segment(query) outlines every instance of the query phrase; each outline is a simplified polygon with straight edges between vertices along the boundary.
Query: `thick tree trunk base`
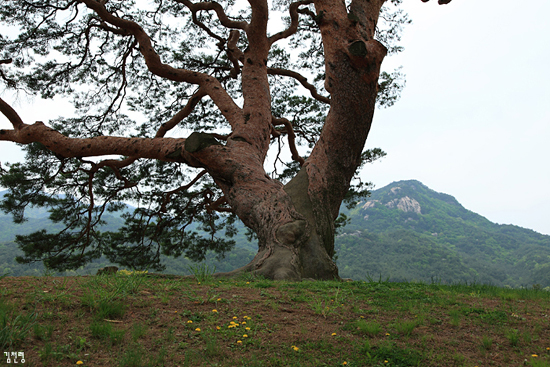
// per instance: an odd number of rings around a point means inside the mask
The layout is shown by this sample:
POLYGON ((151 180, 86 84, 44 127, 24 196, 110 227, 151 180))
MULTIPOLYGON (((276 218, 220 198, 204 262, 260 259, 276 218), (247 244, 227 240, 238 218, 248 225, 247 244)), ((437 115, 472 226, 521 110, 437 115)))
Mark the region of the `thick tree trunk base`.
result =
POLYGON ((259 237, 259 250, 254 259, 246 266, 227 273, 221 273, 217 275, 231 277, 246 273, 262 276, 268 279, 279 280, 299 281, 304 278, 309 278, 319 280, 339 280, 338 269, 331 257, 334 252, 334 234, 333 219, 329 210, 317 199, 310 189, 307 169, 302 168, 296 176, 285 186, 275 186, 273 193, 267 196, 268 200, 258 204, 253 208, 260 213, 269 213, 260 217, 252 227, 259 237))
POLYGON ((337 268, 333 261, 322 251, 309 253, 306 259, 300 261, 300 255, 296 254, 291 250, 281 246, 276 246, 271 249, 258 252, 254 259, 248 264, 242 267, 229 272, 219 273, 214 274, 215 277, 237 277, 247 273, 256 276, 260 276, 272 280, 276 280, 299 281, 307 279, 322 280, 341 280, 338 274, 337 268), (307 266, 305 267, 300 264, 307 260, 307 266))

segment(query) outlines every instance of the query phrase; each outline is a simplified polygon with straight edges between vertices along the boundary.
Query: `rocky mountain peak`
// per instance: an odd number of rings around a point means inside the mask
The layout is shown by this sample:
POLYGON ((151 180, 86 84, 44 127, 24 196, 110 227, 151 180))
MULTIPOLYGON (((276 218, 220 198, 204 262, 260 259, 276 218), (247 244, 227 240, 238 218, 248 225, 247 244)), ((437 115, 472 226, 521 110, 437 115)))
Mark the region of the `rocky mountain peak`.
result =
POLYGON ((396 208, 405 212, 413 212, 421 215, 421 207, 418 201, 414 199, 407 196, 405 196, 398 199, 395 199, 385 204, 386 207, 391 208, 396 208))
POLYGON ((416 200, 407 196, 402 197, 394 199, 386 203, 382 203, 378 200, 370 200, 366 202, 362 206, 363 209, 367 209, 372 208, 378 203, 380 203, 391 209, 396 208, 404 212, 413 212, 418 214, 422 214, 421 209, 420 203, 416 200))
POLYGON ((396 187, 391 188, 390 193, 394 195, 396 195, 400 190, 401 192, 401 187, 396 186, 396 187))

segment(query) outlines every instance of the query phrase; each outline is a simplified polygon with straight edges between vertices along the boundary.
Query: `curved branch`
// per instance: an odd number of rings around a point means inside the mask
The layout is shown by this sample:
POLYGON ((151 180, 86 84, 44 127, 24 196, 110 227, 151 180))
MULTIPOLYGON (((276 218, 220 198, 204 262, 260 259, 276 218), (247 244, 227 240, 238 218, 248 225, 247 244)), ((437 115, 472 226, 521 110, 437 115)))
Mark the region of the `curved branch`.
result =
POLYGON ((214 211, 223 212, 233 213, 233 210, 230 208, 220 206, 227 203, 226 197, 224 196, 223 196, 219 198, 216 201, 208 203, 205 207, 208 212, 214 211))
POLYGON ((307 5, 313 3, 313 0, 303 0, 296 2, 292 3, 289 7, 289 11, 291 19, 291 23, 289 27, 285 30, 277 33, 270 37, 269 38, 269 43, 272 44, 277 41, 288 37, 294 34, 298 30, 299 18, 298 13, 302 13, 299 10, 299 6, 303 5, 307 5))
POLYGON ((124 188, 129 188, 137 186, 137 182, 135 183, 131 182, 127 179, 120 173, 120 169, 128 166, 135 162, 139 157, 127 157, 127 158, 120 160, 111 159, 107 160, 100 161, 99 163, 89 162, 93 167, 92 171, 95 173, 100 169, 104 167, 108 167, 112 169, 115 175, 120 181, 124 182, 124 188))
POLYGON ((198 103, 206 94, 203 88, 199 88, 199 89, 189 100, 185 107, 178 112, 167 122, 161 125, 161 126, 157 132, 155 138, 159 138, 164 137, 166 133, 176 126, 178 124, 192 112, 198 103))
POLYGON ((227 55, 229 59, 233 65, 233 67, 230 72, 230 78, 236 79, 240 71, 240 66, 239 61, 244 61, 244 53, 237 47, 237 43, 240 37, 240 33, 236 30, 231 30, 228 40, 227 55))
MULTIPOLYGON (((148 69, 153 74, 166 79, 179 82, 185 82, 201 86, 212 99, 229 123, 233 125, 242 119, 242 111, 216 78, 204 73, 183 69, 175 68, 162 62, 159 54, 155 51, 150 37, 140 25, 131 20, 120 18, 110 13, 101 3, 94 0, 79 0, 83 3, 90 9, 94 11, 103 21, 112 25, 120 29, 124 29, 135 37, 139 45, 139 50, 143 56, 148 69)), ((223 11, 218 3, 209 3, 191 4, 189 5, 196 5, 198 9, 213 10, 219 9, 223 11)), ((231 24, 238 28, 242 28, 246 22, 233 22, 228 19, 231 24)), ((189 0, 180 0, 186 2, 189 0)))
POLYGON ((288 119, 284 118, 278 118, 272 117, 272 123, 274 126, 279 125, 284 125, 288 135, 289 147, 291 151, 292 157, 291 158, 298 162, 302 167, 305 161, 299 154, 296 147, 295 140, 295 136, 293 128, 291 123, 288 119))
MULTIPOLYGON (((6 102, 2 99, 0 97, 0 111, 12 124, 16 132, 17 131, 21 129, 22 129, 25 125, 21 118, 15 110, 6 102)), ((1 132, 6 130, 0 130, 0 134, 2 134, 1 132)), ((1 137, 0 140, 2 140, 1 137)))
POLYGON ((187 184, 185 185, 170 191, 164 193, 165 195, 163 199, 163 202, 159 210, 161 212, 166 212, 167 210, 166 206, 167 206, 171 199, 171 196, 176 193, 183 191, 186 191, 197 182, 200 178, 204 176, 207 172, 206 170, 203 170, 192 180, 187 184))
POLYGON ((244 21, 234 21, 229 18, 225 13, 222 6, 218 3, 213 1, 211 2, 207 2, 193 3, 188 0, 176 0, 176 2, 184 5, 190 9, 194 13, 201 10, 209 11, 210 10, 214 10, 218 16, 218 18, 223 26, 230 28, 237 29, 246 30, 248 26, 248 23, 244 21))
MULTIPOLYGON (((447 4, 451 2, 453 0, 438 0, 438 4, 441 5, 447 4)), ((422 0, 422 2, 427 2, 430 0, 422 0)))
POLYGON ((304 87, 310 91, 312 97, 326 104, 330 104, 330 98, 323 96, 319 94, 314 86, 308 82, 306 78, 300 74, 296 72, 285 69, 275 68, 268 68, 267 71, 269 75, 275 75, 286 76, 291 77, 297 80, 304 87))
POLYGON ((208 27, 202 22, 198 19, 197 14, 197 12, 201 10, 196 10, 195 4, 190 3, 189 1, 184 1, 185 5, 191 10, 192 14, 192 19, 193 23, 197 25, 198 27, 202 29, 210 36, 218 41, 217 45, 220 50, 222 50, 225 43, 225 39, 220 36, 216 34, 208 27))

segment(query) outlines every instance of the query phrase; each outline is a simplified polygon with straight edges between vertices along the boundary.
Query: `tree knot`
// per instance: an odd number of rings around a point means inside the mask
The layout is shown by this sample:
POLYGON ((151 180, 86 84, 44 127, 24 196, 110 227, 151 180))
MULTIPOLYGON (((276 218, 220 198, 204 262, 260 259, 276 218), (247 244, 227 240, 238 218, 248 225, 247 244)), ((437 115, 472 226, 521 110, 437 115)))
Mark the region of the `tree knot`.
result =
POLYGON ((194 132, 186 139, 184 149, 190 153, 194 153, 213 145, 223 145, 219 141, 214 138, 211 134, 199 132, 194 132))

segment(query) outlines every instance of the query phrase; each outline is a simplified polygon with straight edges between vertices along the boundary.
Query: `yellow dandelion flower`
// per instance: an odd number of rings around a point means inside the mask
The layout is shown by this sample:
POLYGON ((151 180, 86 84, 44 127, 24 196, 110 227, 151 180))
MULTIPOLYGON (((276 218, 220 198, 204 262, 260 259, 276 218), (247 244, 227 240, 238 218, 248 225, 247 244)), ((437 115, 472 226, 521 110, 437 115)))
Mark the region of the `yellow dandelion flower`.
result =
POLYGON ((212 310, 213 313, 216 313, 219 312, 215 309, 212 310))
POLYGON ((187 323, 190 324, 194 322, 192 320, 188 320, 187 323))
POLYGON ((247 323, 244 321, 240 323, 243 325, 245 325, 247 323))
POLYGON ((238 318, 239 317, 234 316, 233 318, 234 320, 238 318))
POLYGON ((338 335, 335 333, 330 334, 333 336, 334 336, 338 335))
POLYGON ((219 326, 217 326, 216 329, 219 330, 222 328, 219 326))
POLYGON ((251 330, 250 327, 246 327, 245 330, 251 330))
POLYGON ((384 334, 387 336, 388 336, 391 334, 389 333, 384 334))
POLYGON ((388 360, 384 360, 384 363, 389 363, 388 360))
POLYGON ((293 345, 291 348, 295 351, 298 351, 300 349, 298 347, 293 345))
POLYGON ((251 320, 251 317, 247 316, 243 316, 244 319, 251 320))
POLYGON ((81 365, 84 363, 80 360, 76 362, 77 365, 81 365))
POLYGON ((199 328, 197 328, 194 330, 199 332, 202 330, 199 328))
POLYGON ((223 299, 219 298, 218 297, 217 301, 221 301, 223 299))
POLYGON ((539 356, 536 354, 532 354, 531 356, 536 358, 537 357, 539 356))
POLYGON ((341 364, 343 365, 347 365, 347 362, 345 361, 341 364))
POLYGON ((237 344, 241 345, 242 343, 243 342, 239 340, 238 339, 237 344))
POLYGON ((250 282, 246 282, 246 284, 250 284, 250 282))

